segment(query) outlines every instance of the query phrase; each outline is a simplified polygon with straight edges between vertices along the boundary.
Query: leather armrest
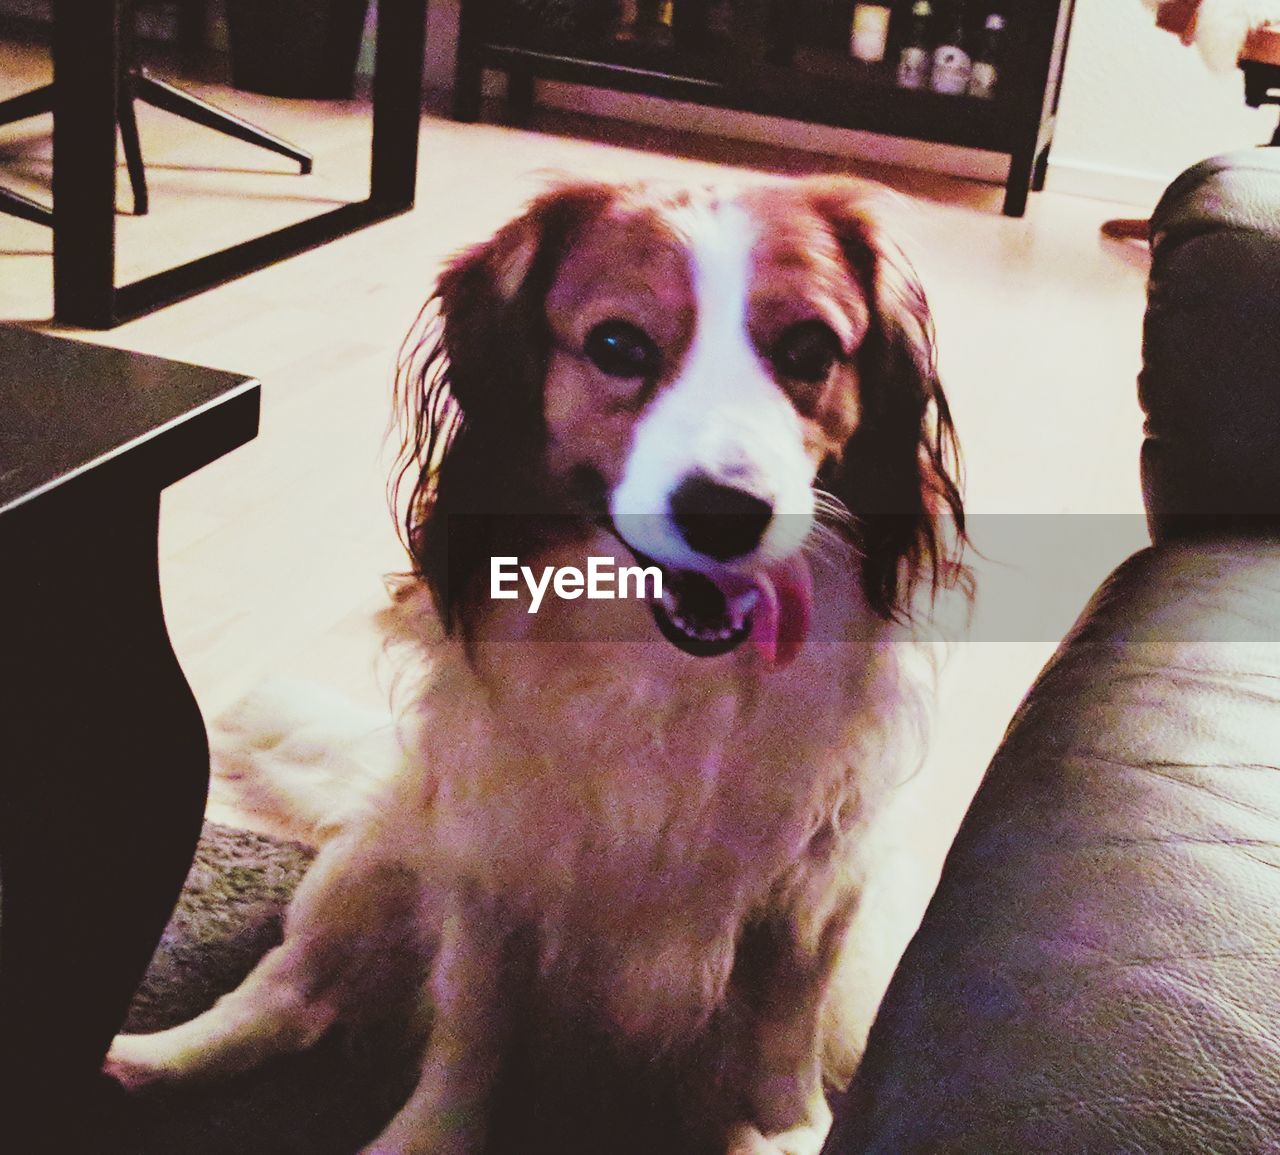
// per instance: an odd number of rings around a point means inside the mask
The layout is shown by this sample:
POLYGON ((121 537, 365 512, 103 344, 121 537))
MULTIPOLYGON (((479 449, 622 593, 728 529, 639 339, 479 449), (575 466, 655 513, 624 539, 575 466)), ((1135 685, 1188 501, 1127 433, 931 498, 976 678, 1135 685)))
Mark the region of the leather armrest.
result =
POLYGON ((1276 1152, 1280 1139, 1280 149, 1205 161, 1174 182, 1152 218, 1153 258, 1140 393, 1147 418, 1142 475, 1155 547, 1131 557, 1104 585, 1018 710, 949 854, 938 889, 881 1005, 860 1071, 839 1108, 827 1155, 934 1153, 1276 1152))
POLYGON ((885 998, 855 1084, 840 1109, 828 1153, 936 1153, 1276 1151, 1280 1129, 1280 644, 1280 546, 1256 542, 1197 542, 1164 546, 1137 554, 1110 578, 1020 708, 952 849, 938 890, 885 998))
POLYGON ((1155 540, 1205 531, 1219 532, 1227 518, 1243 524, 1280 519, 1280 273, 1280 149, 1261 149, 1206 161, 1190 169, 1171 185, 1152 216, 1153 257, 1138 396, 1148 416, 1141 469, 1150 524, 1155 540))

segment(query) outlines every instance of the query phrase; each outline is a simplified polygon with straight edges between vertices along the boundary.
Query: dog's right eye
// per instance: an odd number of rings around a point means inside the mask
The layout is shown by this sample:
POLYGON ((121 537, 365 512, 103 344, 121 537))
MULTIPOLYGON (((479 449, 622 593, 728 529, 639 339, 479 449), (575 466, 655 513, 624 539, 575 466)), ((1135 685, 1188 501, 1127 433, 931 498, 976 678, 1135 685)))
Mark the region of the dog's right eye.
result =
POLYGON ((653 378, 658 375, 660 356, 657 346, 643 330, 625 321, 609 320, 595 326, 587 336, 584 348, 585 355, 600 370, 610 376, 621 378, 653 378))
POLYGON ((826 380, 834 364, 840 359, 841 351, 839 340, 829 327, 818 321, 806 321, 792 326, 783 333, 769 355, 778 371, 789 378, 808 384, 820 384, 826 380))

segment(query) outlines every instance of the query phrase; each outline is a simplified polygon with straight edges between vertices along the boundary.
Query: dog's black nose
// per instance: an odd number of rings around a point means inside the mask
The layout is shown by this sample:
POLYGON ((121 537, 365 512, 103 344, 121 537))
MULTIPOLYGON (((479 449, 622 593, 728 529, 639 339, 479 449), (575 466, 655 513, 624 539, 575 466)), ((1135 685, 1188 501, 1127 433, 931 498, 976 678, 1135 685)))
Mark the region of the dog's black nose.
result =
POLYGON ((668 500, 673 521, 688 545, 698 552, 719 561, 729 560, 749 553, 757 547, 773 517, 773 509, 770 503, 744 490, 721 484, 702 474, 693 474, 683 480, 668 500))

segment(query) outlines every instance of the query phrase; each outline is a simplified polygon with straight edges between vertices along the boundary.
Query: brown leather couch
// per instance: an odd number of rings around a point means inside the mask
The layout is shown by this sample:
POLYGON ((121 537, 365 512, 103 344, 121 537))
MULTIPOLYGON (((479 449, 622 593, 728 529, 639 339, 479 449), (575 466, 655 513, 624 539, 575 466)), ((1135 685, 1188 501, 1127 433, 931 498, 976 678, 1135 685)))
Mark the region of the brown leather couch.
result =
POLYGON ((1100 589, 1019 708, 949 855, 939 888, 880 1008, 862 1070, 841 1104, 825 1155, 932 1153, 1280 1152, 1280 150, 1261 150, 1204 162, 1175 181, 1156 210, 1140 396, 1148 418, 1141 463, 1152 546, 1123 563, 1100 589))

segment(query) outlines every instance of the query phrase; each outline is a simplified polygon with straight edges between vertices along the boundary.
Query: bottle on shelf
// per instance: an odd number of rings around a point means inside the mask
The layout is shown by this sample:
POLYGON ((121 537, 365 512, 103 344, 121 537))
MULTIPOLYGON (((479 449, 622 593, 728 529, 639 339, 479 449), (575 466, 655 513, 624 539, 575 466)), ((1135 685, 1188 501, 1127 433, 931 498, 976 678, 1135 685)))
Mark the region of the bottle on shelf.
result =
POLYGON ((666 47, 670 45, 672 37, 673 5, 671 0, 636 0, 636 14, 634 22, 634 38, 651 45, 666 47))
POLYGON ((933 13, 929 0, 916 0, 911 9, 911 23, 899 57, 897 76, 897 86, 906 89, 922 89, 928 84, 931 64, 930 45, 930 29, 933 13))
POLYGON ((968 91, 972 70, 972 60, 966 48, 964 4, 959 0, 955 0, 950 10, 950 17, 934 51, 930 85, 934 92, 949 95, 963 95, 968 91))
POLYGON ((854 5, 850 41, 850 55, 869 64, 883 61, 886 52, 890 22, 892 13, 887 3, 871 3, 859 2, 854 5))
POLYGON ((638 18, 638 9, 637 0, 621 0, 617 13, 615 39, 619 41, 630 41, 636 38, 638 18))
POLYGON ((982 44, 973 63, 968 89, 968 95, 981 99, 990 99, 994 97, 999 78, 999 64, 1002 53, 1006 25, 1004 17, 998 13, 990 13, 986 19, 982 44))

